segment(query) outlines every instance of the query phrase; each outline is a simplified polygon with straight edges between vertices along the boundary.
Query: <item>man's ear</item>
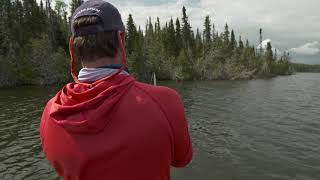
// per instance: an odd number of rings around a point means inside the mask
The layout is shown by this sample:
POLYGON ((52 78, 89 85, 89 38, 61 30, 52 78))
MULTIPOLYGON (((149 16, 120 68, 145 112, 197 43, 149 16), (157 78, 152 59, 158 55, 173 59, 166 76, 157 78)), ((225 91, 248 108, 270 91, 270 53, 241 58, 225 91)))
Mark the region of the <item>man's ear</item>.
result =
POLYGON ((124 45, 125 45, 125 40, 126 34, 127 33, 123 32, 121 34, 121 39, 124 45))
POLYGON ((124 32, 118 32, 118 35, 119 47, 121 49, 120 45, 121 47, 120 42, 121 42, 123 46, 123 47, 125 51, 126 43, 125 45, 126 33, 124 32), (119 36, 120 34, 120 38, 119 36))

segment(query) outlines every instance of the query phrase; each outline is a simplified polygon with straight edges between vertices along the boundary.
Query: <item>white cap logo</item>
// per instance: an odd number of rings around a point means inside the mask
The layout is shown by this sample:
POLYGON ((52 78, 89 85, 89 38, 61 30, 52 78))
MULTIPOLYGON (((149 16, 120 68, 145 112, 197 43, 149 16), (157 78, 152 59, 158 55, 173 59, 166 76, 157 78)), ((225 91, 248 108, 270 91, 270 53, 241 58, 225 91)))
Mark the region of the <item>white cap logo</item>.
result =
POLYGON ((95 8, 87 8, 80 10, 74 17, 74 19, 78 17, 81 13, 88 11, 96 11, 94 12, 98 13, 101 11, 99 9, 95 8))

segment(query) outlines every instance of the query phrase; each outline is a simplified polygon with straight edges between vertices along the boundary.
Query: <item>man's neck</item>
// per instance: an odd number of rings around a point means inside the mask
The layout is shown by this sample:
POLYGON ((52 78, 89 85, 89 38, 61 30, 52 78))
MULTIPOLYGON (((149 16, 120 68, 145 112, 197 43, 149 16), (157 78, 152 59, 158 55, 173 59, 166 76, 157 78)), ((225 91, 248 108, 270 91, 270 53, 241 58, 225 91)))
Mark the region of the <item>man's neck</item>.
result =
POLYGON ((95 68, 109 66, 115 64, 122 64, 119 62, 121 62, 119 57, 111 58, 106 57, 102 58, 96 59, 92 61, 88 60, 90 61, 83 61, 82 63, 82 67, 85 68, 95 68))

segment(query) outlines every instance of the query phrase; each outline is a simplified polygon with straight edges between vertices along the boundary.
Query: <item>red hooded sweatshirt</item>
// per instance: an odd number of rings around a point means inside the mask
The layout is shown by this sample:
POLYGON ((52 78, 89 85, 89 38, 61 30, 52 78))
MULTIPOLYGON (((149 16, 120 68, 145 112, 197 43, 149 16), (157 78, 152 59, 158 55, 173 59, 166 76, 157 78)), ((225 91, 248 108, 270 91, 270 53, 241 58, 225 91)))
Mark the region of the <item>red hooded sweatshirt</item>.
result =
POLYGON ((170 180, 170 166, 179 167, 185 166, 192 160, 192 147, 188 131, 188 127, 182 102, 178 95, 175 91, 165 87, 156 87, 137 82, 134 78, 128 75, 118 75, 111 79, 100 83, 92 88, 81 84, 69 83, 48 102, 43 113, 40 129, 40 133, 43 150, 47 159, 61 177, 65 180, 170 180))

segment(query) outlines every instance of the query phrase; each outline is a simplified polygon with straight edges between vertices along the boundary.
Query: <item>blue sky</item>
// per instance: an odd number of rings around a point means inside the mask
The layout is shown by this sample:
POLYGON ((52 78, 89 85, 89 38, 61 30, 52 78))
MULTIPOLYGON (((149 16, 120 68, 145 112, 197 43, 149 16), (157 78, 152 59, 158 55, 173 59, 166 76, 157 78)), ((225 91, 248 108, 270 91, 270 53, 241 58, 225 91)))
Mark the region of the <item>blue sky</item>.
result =
POLYGON ((320 4, 320 0, 270 0, 266 1, 248 0, 109 0, 109 2, 115 5, 122 14, 123 21, 127 21, 128 14, 131 13, 136 24, 144 28, 148 17, 150 16, 155 20, 158 16, 163 24, 171 18, 181 18, 181 10, 183 5, 186 6, 189 19, 194 30, 198 27, 202 30, 205 16, 209 15, 215 24, 218 31, 223 31, 224 24, 228 22, 229 26, 235 30, 238 36, 242 35, 243 39, 248 39, 253 44, 258 46, 259 32, 261 26, 264 30, 264 40, 272 42, 273 46, 281 52, 290 51, 292 55, 292 61, 314 64, 320 64, 320 15, 319 10, 320 4))

